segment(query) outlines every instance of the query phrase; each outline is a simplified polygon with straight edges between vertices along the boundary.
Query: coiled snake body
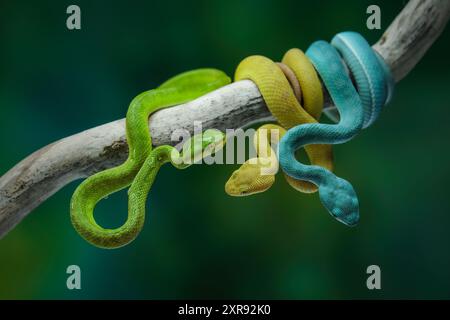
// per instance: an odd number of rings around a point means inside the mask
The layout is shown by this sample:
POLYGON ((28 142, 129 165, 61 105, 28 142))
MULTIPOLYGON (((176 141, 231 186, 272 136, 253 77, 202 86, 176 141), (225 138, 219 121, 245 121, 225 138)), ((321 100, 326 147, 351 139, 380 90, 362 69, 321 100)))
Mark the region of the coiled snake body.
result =
POLYGON ((311 165, 305 165, 296 160, 294 152, 300 147, 311 144, 324 143, 336 144, 343 143, 351 139, 362 129, 370 125, 377 117, 381 109, 391 95, 393 90, 391 78, 387 67, 361 35, 353 32, 345 32, 337 35, 333 38, 331 45, 324 41, 317 41, 310 46, 306 53, 320 75, 330 95, 340 114, 340 120, 338 124, 308 124, 296 126, 287 132, 280 141, 279 152, 279 159, 281 167, 291 177, 312 182, 319 187, 319 193, 321 201, 333 217, 347 225, 354 226, 359 220, 359 207, 357 195, 349 182, 336 176, 328 170, 322 167, 311 165), (356 83, 357 91, 347 73, 341 58, 342 57, 352 73, 356 83))
MULTIPOLYGON (((312 44, 305 54, 298 49, 291 49, 285 55, 281 64, 276 64, 269 59, 261 56, 248 57, 241 62, 235 73, 235 80, 250 79, 256 83, 267 105, 279 124, 265 125, 258 130, 276 131, 278 135, 273 143, 279 143, 279 162, 285 173, 288 183, 299 191, 307 193, 319 191, 321 201, 335 218, 347 225, 355 225, 359 219, 359 208, 357 196, 350 183, 332 173, 333 159, 331 145, 345 142, 351 139, 362 129, 372 124, 392 94, 394 82, 387 66, 358 33, 344 32, 335 36, 330 44, 324 41, 318 41, 312 44), (322 112, 323 100, 322 87, 316 69, 340 114, 339 124, 322 124, 317 122, 322 112), (304 146, 312 165, 303 164, 296 160, 295 151, 304 146), (357 89, 353 85, 342 59, 345 61, 353 76, 357 89)), ((142 93, 131 102, 126 119, 126 132, 129 149, 128 159, 120 166, 97 173, 83 181, 74 192, 71 203, 71 218, 73 224, 82 237, 94 245, 105 248, 115 248, 127 244, 138 235, 144 223, 146 198, 159 169, 164 163, 171 162, 176 168, 183 169, 190 165, 185 160, 199 154, 204 156, 205 150, 225 142, 224 134, 216 130, 208 130, 187 142, 191 147, 189 152, 180 154, 175 148, 166 145, 153 149, 148 128, 148 118, 150 114, 160 109, 189 101, 229 83, 230 79, 222 72, 214 69, 200 69, 181 74, 168 80, 156 89, 142 93), (124 225, 115 229, 104 229, 96 223, 93 213, 96 203, 108 195, 131 185, 128 191, 128 218, 124 225)), ((273 184, 278 162, 273 146, 268 143, 269 133, 255 135, 255 141, 258 157, 247 161, 230 177, 225 187, 227 193, 234 196, 248 195, 265 191, 273 184)))

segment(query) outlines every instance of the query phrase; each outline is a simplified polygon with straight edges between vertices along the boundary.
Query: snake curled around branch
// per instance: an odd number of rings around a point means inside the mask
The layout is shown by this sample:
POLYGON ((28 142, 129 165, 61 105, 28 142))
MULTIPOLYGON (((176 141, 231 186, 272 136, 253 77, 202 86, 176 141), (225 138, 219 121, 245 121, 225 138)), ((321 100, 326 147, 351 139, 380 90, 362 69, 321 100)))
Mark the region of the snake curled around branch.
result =
POLYGON ((148 128, 148 118, 154 112, 161 109, 190 101, 229 83, 230 79, 221 71, 213 69, 199 69, 180 74, 168 80, 156 89, 147 91, 134 98, 128 109, 126 119, 126 132, 129 149, 129 156, 124 163, 116 167, 99 172, 89 177, 80 184, 73 194, 70 207, 72 223, 80 235, 93 245, 104 248, 115 248, 123 246, 136 238, 142 228, 145 216, 145 206, 148 193, 160 167, 166 162, 170 162, 178 169, 186 168, 189 164, 189 160, 216 145, 224 142, 224 134, 217 130, 208 130, 199 136, 195 136, 186 142, 188 152, 180 154, 176 149, 168 145, 160 146, 153 150, 150 134, 148 128), (122 226, 114 229, 106 229, 97 224, 94 218, 94 208, 99 201, 109 195, 131 185, 128 191, 128 218, 122 226))
MULTIPOLYGON (((279 160, 289 184, 297 190, 306 193, 312 193, 318 190, 322 202, 336 219, 348 225, 355 225, 359 219, 358 199, 350 183, 333 174, 333 157, 331 144, 343 143, 353 138, 361 129, 369 126, 375 121, 382 107, 391 97, 394 83, 387 67, 359 34, 347 32, 335 35, 331 45, 323 41, 312 43, 305 56, 300 49, 291 49, 285 55, 280 65, 263 56, 251 56, 241 62, 235 72, 235 80, 250 79, 256 83, 269 109, 280 125, 268 124, 259 128, 254 140, 258 157, 248 160, 232 174, 225 186, 225 191, 232 196, 243 196, 266 191, 273 183, 279 167, 274 145, 279 143, 279 160), (323 108, 323 97, 322 86, 316 69, 340 112, 340 122, 336 125, 317 123, 323 108), (295 151, 304 146, 312 165, 304 165, 297 161, 295 151), (342 58, 347 64, 355 79, 357 91, 347 73, 342 58), (273 132, 278 133, 270 145, 268 141, 273 132)), ((94 245, 105 248, 117 248, 130 242, 139 234, 144 222, 147 195, 161 166, 169 161, 179 170, 191 165, 186 159, 203 155, 212 148, 225 143, 225 134, 216 130, 208 130, 199 136, 188 140, 185 145, 192 146, 180 154, 175 148, 167 145, 153 149, 147 123, 150 114, 160 109, 187 102, 227 84, 231 81, 223 72, 213 69, 200 69, 181 74, 168 80, 156 89, 142 93, 131 102, 126 119, 127 140, 129 145, 129 157, 122 165, 98 173, 83 181, 74 192, 71 203, 71 218, 73 224, 82 237, 94 245), (96 223, 93 212, 97 202, 115 192, 128 186, 128 218, 124 225, 115 229, 104 229, 96 223)))
MULTIPOLYGON (((236 69, 235 80, 250 79, 257 85, 270 111, 280 125, 270 124, 264 125, 258 129, 254 137, 254 143, 258 157, 247 160, 241 167, 232 174, 225 186, 225 191, 231 196, 245 196, 262 192, 270 188, 275 180, 275 175, 278 170, 278 161, 275 155, 274 146, 287 130, 299 124, 312 123, 317 123, 323 109, 323 94, 321 84, 312 64, 300 49, 290 49, 284 56, 280 65, 263 56, 250 56, 243 60, 236 69), (295 84, 296 79, 301 90, 301 98, 295 84)), ((333 157, 331 145, 309 145, 304 148, 312 164, 323 167, 329 170, 333 170, 333 157)), ((298 179, 285 175, 287 182, 295 189, 304 193, 312 193, 317 191, 317 187, 304 179, 298 179)))
POLYGON ((320 199, 332 216, 346 225, 353 226, 359 221, 359 204, 357 196, 351 184, 347 181, 334 175, 331 171, 319 166, 301 164, 295 157, 295 151, 305 145, 326 143, 337 144, 349 141, 363 129, 371 125, 377 118, 382 108, 389 100, 392 95, 394 82, 387 66, 384 62, 373 50, 362 36, 354 32, 345 32, 335 35, 330 44, 324 41, 317 41, 310 46, 306 53, 316 68, 340 114, 340 121, 336 124, 311 124, 299 125, 289 130, 282 138, 279 145, 279 159, 281 167, 291 177, 312 182, 319 187, 320 199), (347 73, 342 58, 350 70, 355 81, 355 87, 347 73))

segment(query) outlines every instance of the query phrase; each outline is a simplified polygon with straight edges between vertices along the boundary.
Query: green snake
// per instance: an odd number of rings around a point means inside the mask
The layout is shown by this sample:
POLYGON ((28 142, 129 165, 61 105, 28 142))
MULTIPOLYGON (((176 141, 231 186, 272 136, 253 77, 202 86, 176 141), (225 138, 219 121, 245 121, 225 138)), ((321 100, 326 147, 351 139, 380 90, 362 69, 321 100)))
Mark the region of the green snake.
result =
POLYGON ((337 144, 346 142, 353 138, 363 129, 371 125, 377 118, 382 108, 391 97, 393 89, 393 82, 388 67, 384 62, 373 50, 362 36, 354 32, 344 32, 336 35, 330 44, 324 41, 314 42, 309 48, 306 53, 314 65, 340 114, 340 121, 336 124, 309 124, 299 125, 289 130, 281 139, 279 146, 279 159, 281 167, 291 177, 312 182, 319 187, 319 194, 321 201, 333 217, 346 225, 353 226, 359 221, 359 204, 357 196, 351 184, 325 168, 319 166, 302 164, 295 157, 295 151, 304 146, 324 143, 337 144), (346 70, 346 64, 354 78, 355 86, 346 70))
MULTIPOLYGON (((241 62, 235 72, 235 81, 249 79, 256 83, 268 107, 279 124, 268 124, 259 128, 254 140, 258 156, 247 161, 231 175, 225 186, 225 191, 231 196, 244 196, 265 191, 273 184, 279 161, 289 184, 297 190, 306 193, 319 192, 322 202, 336 219, 348 225, 355 225, 359 218, 358 200, 351 184, 333 174, 333 157, 331 144, 342 143, 351 139, 362 129, 373 123, 383 106, 391 97, 394 83, 387 67, 381 58, 374 53, 362 37, 354 33, 340 33, 332 40, 332 46, 322 41, 315 42, 304 55, 300 49, 291 49, 284 56, 281 65, 261 56, 251 56, 241 62), (340 113, 341 121, 336 125, 317 123, 322 111, 323 101, 322 86, 317 71, 322 79, 340 113), (301 147, 305 149, 312 165, 304 165, 297 161, 295 151, 301 147), (340 57, 345 60, 354 77, 358 91, 356 91, 340 57), (279 144, 279 160, 273 146, 268 142, 274 131, 276 138, 270 142, 279 144)), ((188 149, 180 153, 173 147, 165 145, 153 149, 148 126, 148 117, 155 111, 192 100, 229 83, 230 79, 221 71, 213 69, 197 69, 171 78, 156 89, 147 91, 137 96, 130 104, 126 119, 126 134, 129 147, 129 156, 122 165, 95 174, 83 181, 74 192, 71 203, 71 219, 78 233, 90 243, 103 248, 118 248, 135 239, 143 227, 147 195, 161 166, 169 161, 178 169, 189 167, 191 157, 201 156, 225 142, 225 136, 221 131, 211 129, 187 141, 188 149), (128 219, 120 228, 106 230, 97 224, 93 215, 96 204, 110 194, 128 186, 128 219)))
POLYGON ((148 118, 154 112, 161 109, 190 101, 205 94, 230 83, 229 77, 221 71, 214 69, 198 69, 180 74, 166 81, 156 89, 143 92, 133 99, 128 109, 126 117, 126 136, 129 149, 128 159, 121 165, 97 173, 84 180, 77 188, 72 197, 70 207, 72 223, 79 234, 86 240, 96 246, 104 248, 115 248, 123 246, 135 239, 143 227, 147 195, 161 166, 165 163, 170 162, 178 169, 183 169, 190 165, 189 159, 219 144, 224 142, 224 134, 217 130, 208 130, 199 136, 195 136, 186 142, 190 147, 185 154, 184 149, 181 155, 173 146, 165 145, 153 148, 148 126, 148 118), (106 229, 97 224, 94 217, 94 209, 97 203, 111 194, 128 186, 128 218, 122 226, 114 229, 106 229))

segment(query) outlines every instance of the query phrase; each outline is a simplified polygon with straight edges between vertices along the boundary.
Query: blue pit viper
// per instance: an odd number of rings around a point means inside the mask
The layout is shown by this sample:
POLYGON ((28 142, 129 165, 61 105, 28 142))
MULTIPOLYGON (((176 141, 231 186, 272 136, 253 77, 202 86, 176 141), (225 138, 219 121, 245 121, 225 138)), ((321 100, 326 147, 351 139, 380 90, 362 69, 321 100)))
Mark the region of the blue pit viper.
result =
POLYGON ((331 171, 319 166, 301 164, 295 157, 295 151, 299 148, 311 144, 339 144, 349 141, 363 129, 371 125, 377 118, 382 108, 389 100, 393 92, 393 81, 388 67, 360 34, 353 32, 344 32, 336 35, 331 41, 331 45, 324 41, 314 42, 309 48, 306 53, 315 67, 339 112, 341 120, 336 124, 309 124, 299 125, 289 130, 282 138, 279 145, 279 162, 285 173, 293 178, 309 181, 318 186, 321 201, 333 217, 346 225, 353 226, 359 222, 359 204, 357 196, 351 184, 347 181, 334 175, 331 171), (348 66, 356 84, 354 87, 343 60, 348 66))

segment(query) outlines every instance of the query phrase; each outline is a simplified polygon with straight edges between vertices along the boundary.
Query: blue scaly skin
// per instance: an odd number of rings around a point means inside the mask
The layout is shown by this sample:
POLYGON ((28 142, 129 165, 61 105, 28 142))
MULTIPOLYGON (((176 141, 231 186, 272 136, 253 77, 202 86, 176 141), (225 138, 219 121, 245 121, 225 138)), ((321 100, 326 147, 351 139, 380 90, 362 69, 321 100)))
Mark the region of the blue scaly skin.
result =
POLYGON ((377 118, 382 108, 393 91, 393 82, 388 68, 361 35, 353 32, 344 32, 335 36, 330 44, 324 41, 318 41, 312 44, 306 52, 321 78, 340 114, 340 121, 336 124, 324 124, 316 123, 299 125, 290 129, 281 139, 279 147, 279 155, 280 165, 287 174, 293 178, 312 182, 318 186, 321 201, 333 217, 339 221, 349 226, 355 226, 359 220, 359 205, 357 196, 351 184, 347 181, 334 175, 331 171, 319 166, 301 164, 295 157, 295 151, 306 145, 313 144, 338 144, 348 142, 363 129, 371 125, 377 118), (345 61, 355 80, 356 89, 349 76, 343 61, 345 61))

